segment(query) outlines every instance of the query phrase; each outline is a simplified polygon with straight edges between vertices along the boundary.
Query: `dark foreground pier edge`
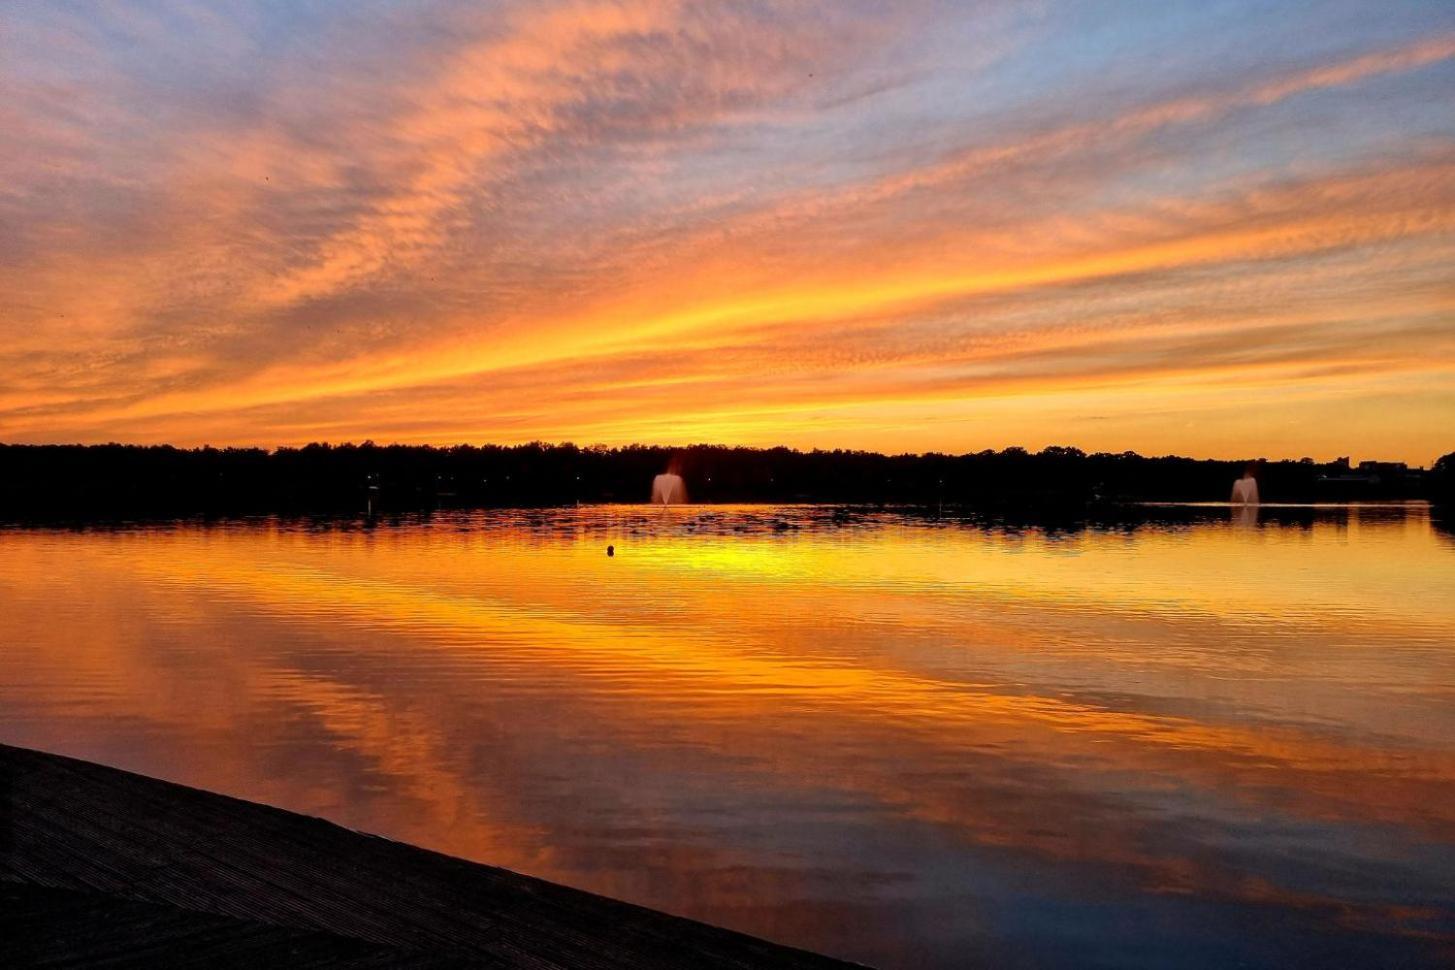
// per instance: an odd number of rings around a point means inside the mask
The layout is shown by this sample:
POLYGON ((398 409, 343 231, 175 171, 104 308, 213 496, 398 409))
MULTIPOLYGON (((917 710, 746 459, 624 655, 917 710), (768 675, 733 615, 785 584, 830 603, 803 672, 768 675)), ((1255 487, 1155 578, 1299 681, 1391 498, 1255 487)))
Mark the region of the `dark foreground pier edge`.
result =
POLYGON ((496 868, 342 828, 322 820, 44 752, 0 744, 0 966, 169 966, 330 967, 695 968, 844 968, 851 964, 496 868))

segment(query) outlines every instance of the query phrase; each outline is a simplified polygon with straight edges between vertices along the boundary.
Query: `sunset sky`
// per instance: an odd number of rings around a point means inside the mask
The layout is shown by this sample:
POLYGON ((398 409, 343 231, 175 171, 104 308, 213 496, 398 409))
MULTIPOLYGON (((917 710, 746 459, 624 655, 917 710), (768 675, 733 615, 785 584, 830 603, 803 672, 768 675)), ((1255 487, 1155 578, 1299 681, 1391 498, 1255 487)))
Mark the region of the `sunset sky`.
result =
POLYGON ((0 32, 0 441, 280 445, 311 441, 727 443, 963 452, 1012 445, 1218 456, 1385 458, 1424 464, 1455 447, 1455 3, 1430 2, 770 2, 379 0, 61 2, 6 3, 0 32))

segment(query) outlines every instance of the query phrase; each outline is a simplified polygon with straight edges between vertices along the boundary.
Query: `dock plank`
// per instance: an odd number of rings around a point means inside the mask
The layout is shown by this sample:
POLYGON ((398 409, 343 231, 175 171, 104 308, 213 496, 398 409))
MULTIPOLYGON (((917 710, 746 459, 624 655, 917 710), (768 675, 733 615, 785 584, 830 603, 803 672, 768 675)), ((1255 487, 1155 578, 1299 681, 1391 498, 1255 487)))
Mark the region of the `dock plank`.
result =
POLYGON ((563 968, 842 968, 850 964, 533 878, 342 828, 330 822, 56 755, 0 744, 0 881, 10 913, 0 925, 1 944, 37 965, 142 965, 163 950, 175 964, 224 965, 230 952, 254 966, 457 966, 563 968))

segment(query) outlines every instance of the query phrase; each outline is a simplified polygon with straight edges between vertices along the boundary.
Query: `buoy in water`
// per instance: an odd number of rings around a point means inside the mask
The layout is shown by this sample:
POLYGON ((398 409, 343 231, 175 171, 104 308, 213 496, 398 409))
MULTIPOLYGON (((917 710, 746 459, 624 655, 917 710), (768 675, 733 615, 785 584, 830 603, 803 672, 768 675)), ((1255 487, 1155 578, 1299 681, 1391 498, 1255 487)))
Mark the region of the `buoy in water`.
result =
POLYGON ((608 545, 606 548, 606 553, 608 557, 614 557, 614 545, 608 545))

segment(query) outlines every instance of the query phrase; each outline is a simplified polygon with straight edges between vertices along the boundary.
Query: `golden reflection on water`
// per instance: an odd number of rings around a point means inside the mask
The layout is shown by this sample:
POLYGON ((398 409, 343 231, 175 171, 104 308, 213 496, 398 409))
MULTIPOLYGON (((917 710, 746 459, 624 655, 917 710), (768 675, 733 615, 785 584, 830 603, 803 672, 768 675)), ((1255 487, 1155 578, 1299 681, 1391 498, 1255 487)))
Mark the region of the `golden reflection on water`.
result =
POLYGON ((259 522, 96 531, 0 531, 0 635, 6 645, 0 737, 330 817, 345 824, 884 966, 1046 964, 1278 963, 1292 945, 1307 957, 1396 956, 1433 965, 1455 952, 1455 548, 1421 506, 1263 513, 1262 523, 1206 509, 1127 527, 1061 532, 806 508, 604 508, 447 515, 382 525, 259 522))

